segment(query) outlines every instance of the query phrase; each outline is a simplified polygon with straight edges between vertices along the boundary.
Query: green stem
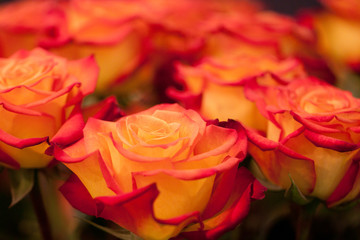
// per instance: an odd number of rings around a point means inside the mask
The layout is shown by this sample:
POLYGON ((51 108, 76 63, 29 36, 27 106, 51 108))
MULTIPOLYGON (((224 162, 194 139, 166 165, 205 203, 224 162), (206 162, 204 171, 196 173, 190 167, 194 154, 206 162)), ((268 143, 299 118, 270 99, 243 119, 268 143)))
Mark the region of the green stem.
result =
POLYGON ((319 203, 317 200, 313 200, 313 201, 305 205, 300 206, 298 209, 297 215, 296 230, 296 240, 307 240, 309 239, 309 235, 311 228, 313 218, 316 212, 317 206, 318 208, 319 203))
POLYGON ((141 240, 143 239, 133 233, 130 233, 130 240, 141 240))
POLYGON ((38 221, 42 236, 44 240, 53 240, 51 229, 49 221, 45 207, 42 197, 40 188, 39 184, 38 175, 37 171, 35 171, 34 187, 30 193, 30 196, 36 216, 38 221))

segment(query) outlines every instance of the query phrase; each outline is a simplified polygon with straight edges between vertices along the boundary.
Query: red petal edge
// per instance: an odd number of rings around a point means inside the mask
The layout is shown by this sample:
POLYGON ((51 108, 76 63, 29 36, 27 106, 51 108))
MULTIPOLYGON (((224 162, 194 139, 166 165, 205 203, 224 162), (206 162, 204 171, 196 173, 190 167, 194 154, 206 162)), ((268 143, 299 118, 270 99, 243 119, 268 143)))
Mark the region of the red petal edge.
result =
POLYGON ((359 162, 355 161, 354 161, 345 174, 343 178, 340 182, 339 184, 334 191, 327 200, 326 203, 328 207, 330 207, 338 201, 339 201, 343 198, 351 191, 356 180, 356 177, 359 171, 359 162))

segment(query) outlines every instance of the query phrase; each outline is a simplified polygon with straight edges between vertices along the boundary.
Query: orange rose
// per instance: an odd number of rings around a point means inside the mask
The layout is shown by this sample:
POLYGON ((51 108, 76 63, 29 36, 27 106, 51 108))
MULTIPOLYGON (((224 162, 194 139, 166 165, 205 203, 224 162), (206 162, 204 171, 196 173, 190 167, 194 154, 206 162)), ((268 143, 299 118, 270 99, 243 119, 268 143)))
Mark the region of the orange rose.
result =
POLYGON ((258 129, 265 129, 265 120, 261 116, 256 106, 247 95, 246 86, 251 82, 257 82, 262 85, 282 85, 286 84, 294 79, 306 76, 301 65, 295 59, 289 59, 281 61, 271 57, 262 57, 240 56, 242 57, 214 58, 208 58, 204 59, 198 64, 192 67, 183 65, 178 65, 177 72, 179 79, 185 87, 186 91, 180 92, 170 89, 169 94, 182 102, 188 107, 198 110, 206 119, 213 119, 217 118, 222 121, 229 119, 235 119, 240 121, 247 126, 254 127, 258 129))
POLYGON ((145 12, 142 1, 84 0, 72 0, 63 5, 63 10, 66 17, 66 21, 68 34, 71 41, 56 48, 51 48, 51 51, 69 59, 78 59, 93 54, 100 68, 99 78, 96 90, 101 93, 111 90, 117 84, 122 81, 138 67, 145 56, 147 47, 146 38, 148 29, 143 20, 145 12))
POLYGON ((360 38, 360 6, 359 1, 353 0, 336 1, 334 0, 324 0, 323 3, 332 11, 321 11, 323 12, 313 14, 313 24, 318 37, 318 47, 320 52, 331 64, 334 69, 341 72, 345 66, 354 67, 354 70, 359 70, 360 64, 360 48, 359 44, 360 38))
POLYGON ((225 0, 220 3, 214 0, 204 1, 180 0, 182 1, 151 0, 147 0, 152 9, 153 15, 148 18, 152 28, 153 35, 151 40, 156 50, 162 52, 169 54, 177 54, 181 55, 188 54, 199 54, 199 50, 206 45, 208 34, 221 28, 224 22, 230 21, 237 16, 245 18, 259 9, 258 5, 247 1, 241 1, 225 0), (186 17, 183 16, 186 12, 186 17))
POLYGON ((62 188, 61 191, 74 207, 88 214, 111 220, 145 239, 168 239, 179 234, 188 238, 196 239, 201 237, 214 239, 222 233, 236 226, 247 213, 251 198, 261 198, 264 190, 245 168, 238 168, 239 163, 245 155, 247 141, 243 132, 214 125, 207 125, 196 112, 184 109, 178 105, 163 105, 156 106, 142 112, 124 117, 115 122, 107 122, 90 118, 84 129, 84 139, 63 150, 54 146, 55 158, 61 161, 75 173, 62 188))
POLYGON ((219 17, 215 15, 210 21, 209 25, 213 26, 213 30, 206 35, 206 55, 217 56, 221 56, 225 54, 237 55, 248 54, 258 56, 262 54, 271 54, 278 57, 283 57, 306 56, 310 55, 309 43, 314 42, 314 37, 311 31, 296 23, 292 18, 272 12, 262 11, 245 11, 237 12, 236 16, 233 11, 229 11, 227 15, 219 17))
POLYGON ((178 1, 154 0, 144 0, 144 4, 148 7, 150 13, 146 17, 149 28, 150 36, 149 40, 152 50, 148 55, 147 67, 151 70, 147 77, 151 76, 154 81, 154 92, 156 92, 159 102, 166 102, 170 101, 165 92, 168 86, 176 85, 173 77, 175 61, 180 61, 184 63, 192 63, 200 58, 206 51, 206 47, 213 32, 222 27, 223 23, 238 16, 244 18, 258 10, 258 5, 247 1, 241 1, 225 0, 220 2, 215 0, 203 1, 182 0, 178 1), (186 17, 183 16, 186 12, 186 17))
POLYGON ((80 104, 83 97, 94 91, 98 72, 98 68, 93 58, 91 57, 75 61, 68 61, 64 58, 58 57, 41 49, 36 49, 32 51, 20 51, 8 58, 0 58, 0 97, 1 101, 0 142, 1 163, 14 168, 38 168, 47 166, 52 158, 44 154, 45 149, 49 147, 48 140, 61 144, 71 139, 75 140, 81 133, 82 118, 80 111, 80 104), (78 130, 73 132, 70 130, 78 130))
POLYGON ((360 100, 355 98, 348 91, 343 91, 316 79, 309 78, 294 81, 285 87, 263 89, 263 97, 257 99, 258 105, 269 120, 267 131, 263 134, 248 129, 249 145, 249 151, 256 161, 265 177, 273 183, 285 189, 289 188, 291 184, 291 177, 303 194, 325 200, 329 206, 352 200, 360 193, 359 153, 360 141, 359 125, 360 121, 360 100))
POLYGON ((135 70, 144 58, 147 47, 146 41, 147 28, 141 19, 144 9, 140 1, 118 1, 106 0, 102 1, 92 0, 50 1, 44 0, 26 0, 13 2, 0 7, 0 46, 2 55, 7 57, 20 49, 32 49, 39 46, 48 50, 58 55, 72 60, 86 57, 93 54, 101 70, 97 84, 97 91, 101 93, 109 90, 135 70))
POLYGON ((272 12, 264 11, 238 11, 229 11, 219 16, 214 13, 214 17, 208 20, 207 29, 209 24, 212 27, 210 31, 204 33, 204 44, 203 57, 223 57, 252 56, 256 57, 271 56, 281 59, 290 58, 295 58, 300 60, 309 74, 320 77, 330 82, 334 81, 334 77, 327 64, 321 57, 313 46, 317 43, 314 32, 308 28, 296 22, 293 18, 272 12))
POLYGON ((60 7, 57 1, 39 0, 23 0, 21 1, 14 1, 0 6, 0 55, 3 57, 8 57, 20 49, 30 50, 36 47, 53 46, 65 43, 68 39, 65 22, 65 16, 60 7))

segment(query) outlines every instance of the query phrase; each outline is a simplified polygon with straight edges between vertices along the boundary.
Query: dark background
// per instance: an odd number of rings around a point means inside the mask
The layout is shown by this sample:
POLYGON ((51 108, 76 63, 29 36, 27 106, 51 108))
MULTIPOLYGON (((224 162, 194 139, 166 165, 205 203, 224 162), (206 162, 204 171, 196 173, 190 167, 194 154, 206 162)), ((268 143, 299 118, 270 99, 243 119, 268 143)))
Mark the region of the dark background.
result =
POLYGON ((259 2, 264 2, 267 9, 269 9, 273 10, 277 12, 289 14, 294 14, 300 9, 302 9, 312 7, 312 8, 321 6, 320 2, 316 0, 263 0, 259 2))

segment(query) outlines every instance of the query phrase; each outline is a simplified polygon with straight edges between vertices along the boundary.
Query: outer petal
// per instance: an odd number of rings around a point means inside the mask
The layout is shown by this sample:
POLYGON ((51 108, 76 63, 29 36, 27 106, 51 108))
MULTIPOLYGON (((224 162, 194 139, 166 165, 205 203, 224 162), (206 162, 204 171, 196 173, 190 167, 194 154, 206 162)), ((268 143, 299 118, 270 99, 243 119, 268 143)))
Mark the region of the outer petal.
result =
POLYGON ((341 152, 347 152, 356 150, 360 148, 360 144, 355 144, 347 142, 337 139, 323 135, 319 134, 309 131, 305 131, 305 136, 314 144, 318 147, 326 148, 334 150, 341 152))
POLYGON ((357 176, 359 173, 359 163, 354 161, 347 171, 335 190, 334 191, 326 201, 327 205, 330 206, 346 197, 348 194, 353 188, 357 178, 357 176))
POLYGON ((64 150, 55 145, 53 147, 53 154, 56 159, 63 162, 72 172, 74 172, 88 190, 92 197, 103 196, 110 196, 115 194, 110 188, 109 190, 106 180, 104 179, 101 164, 102 160, 100 155, 97 151, 93 152, 87 152, 86 145, 82 139, 64 150), (87 171, 82 170, 86 169, 87 171))
POLYGON ((291 184, 290 177, 292 178, 303 193, 307 194, 311 193, 314 189, 316 181, 315 168, 314 162, 310 159, 295 152, 283 144, 272 141, 251 130, 247 130, 247 134, 249 138, 249 152, 255 159, 264 175, 272 182, 284 188, 288 188, 291 184))
MULTIPOLYGON (((206 215, 203 216, 205 220, 202 222, 203 226, 197 224, 189 227, 182 233, 179 235, 191 239, 216 239, 221 236, 224 232, 228 231, 236 227, 239 223, 247 214, 250 208, 250 203, 252 199, 263 199, 265 188, 259 184, 251 174, 244 168, 240 168, 235 175, 231 174, 234 177, 222 176, 218 185, 214 187, 214 198, 207 207, 207 210, 212 211, 212 208, 217 208, 221 207, 221 211, 214 216, 208 219, 205 219, 206 215), (231 194, 225 204, 221 203, 221 195, 227 192, 231 194)), ((209 211, 204 213, 210 213, 209 211)))
POLYGON ((154 201, 158 194, 158 190, 154 184, 150 185, 146 187, 135 191, 129 194, 121 195, 113 197, 105 197, 92 198, 84 186, 76 176, 72 175, 65 184, 60 189, 72 206, 87 214, 109 219, 126 228, 138 235, 146 239, 167 239, 176 234, 186 225, 195 220, 196 213, 179 217, 177 219, 161 220, 154 218, 152 207, 154 201))
MULTIPOLYGON (((0 147, 4 153, 20 164, 21 168, 40 168, 47 167, 50 162, 51 162, 52 158, 52 157, 46 155, 45 152, 46 150, 49 146, 48 141, 47 141, 42 142, 42 143, 21 149, 7 145, 3 143, 0 143, 0 147)), ((2 160, 8 161, 10 159, 5 159, 2 160)))
POLYGON ((96 203, 78 177, 74 174, 72 174, 69 178, 64 185, 62 185, 59 189, 64 196, 70 203, 73 207, 86 214, 91 215, 98 216, 99 211, 96 205, 96 203))
POLYGON ((83 111, 83 115, 86 122, 89 117, 110 121, 115 120, 116 120, 122 116, 124 115, 124 114, 119 107, 116 98, 113 96, 111 96, 98 103, 84 108, 83 111))
POLYGON ((76 106, 67 120, 57 132, 55 136, 51 140, 54 144, 65 146, 70 144, 80 139, 83 135, 83 129, 85 125, 83 117, 84 116, 86 121, 90 117, 107 120, 111 120, 119 118, 123 114, 118 106, 115 97, 110 97, 97 104, 91 106, 81 110, 79 105, 76 106))
POLYGON ((316 146, 313 142, 308 140, 305 130, 304 134, 301 134, 290 139, 285 143, 286 146, 296 152, 301 152, 303 156, 305 156, 313 161, 315 168, 316 178, 316 182, 315 187, 311 195, 319 198, 325 200, 330 196, 345 175, 349 168, 352 163, 354 157, 358 150, 346 152, 340 152, 332 149, 316 146))
POLYGON ((99 68, 95 60, 94 56, 89 56, 91 57, 85 58, 80 60, 70 61, 68 65, 68 70, 69 74, 75 76, 78 81, 82 83, 80 88, 83 95, 84 96, 94 92, 96 85, 99 73, 99 68), (86 69, 86 71, 83 70, 86 69))
POLYGON ((61 127, 57 132, 56 134, 51 140, 52 143, 63 146, 69 145, 80 139, 83 136, 82 131, 85 124, 82 116, 80 106, 76 106, 69 118, 67 120, 61 127))
POLYGON ((205 169, 184 170, 180 171, 162 170, 148 172, 134 173, 133 175, 137 187, 147 186, 149 184, 155 182, 157 185, 160 193, 155 202, 154 203, 154 210, 155 216, 161 219, 175 218, 179 216, 191 214, 193 212, 202 212, 206 206, 207 202, 211 199, 211 194, 214 181, 217 174, 228 171, 233 168, 237 168, 239 160, 237 159, 226 159, 223 163, 211 168, 205 169), (175 208, 171 207, 174 205, 178 206, 175 208), (172 191, 177 188, 176 192, 172 191))
POLYGON ((98 203, 104 206, 100 216, 109 219, 126 228, 145 239, 168 239, 176 235, 187 225, 194 221, 195 221, 197 213, 181 216, 175 219, 163 220, 158 219, 154 216, 153 209, 153 203, 159 193, 155 184, 153 184, 137 190, 129 194, 112 197, 102 197, 96 199, 98 203))
POLYGON ((5 165, 6 166, 16 169, 19 169, 20 167, 20 163, 19 163, 14 159, 10 156, 1 150, 0 151, 0 155, 1 163, 5 165))
POLYGON ((202 98, 202 94, 195 94, 189 91, 180 91, 174 88, 171 87, 166 90, 166 94, 171 98, 175 99, 180 102, 187 108, 193 109, 197 111, 199 111, 201 107, 202 98))
POLYGON ((31 146, 37 145, 41 143, 46 142, 48 139, 48 137, 37 138, 33 138, 21 139, 13 136, 5 132, 0 129, 0 141, 1 141, 9 145, 19 148, 25 148, 31 146))
MULTIPOLYGON (((360 189, 360 171, 358 171, 352 184, 352 179, 351 179, 353 176, 352 170, 353 172, 355 168, 354 166, 350 173, 350 169, 349 168, 350 177, 346 179, 342 180, 342 182, 340 183, 338 188, 340 189, 342 185, 342 183, 348 184, 352 185, 352 187, 350 191, 342 198, 338 201, 334 202, 328 202, 329 206, 337 205, 343 203, 350 201, 359 197, 360 189)), ((338 198, 338 196, 343 196, 343 194, 337 194, 340 192, 340 193, 344 193, 345 191, 338 191, 338 189, 336 189, 332 195, 331 197, 333 196, 336 198, 338 198)))

